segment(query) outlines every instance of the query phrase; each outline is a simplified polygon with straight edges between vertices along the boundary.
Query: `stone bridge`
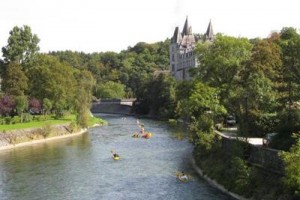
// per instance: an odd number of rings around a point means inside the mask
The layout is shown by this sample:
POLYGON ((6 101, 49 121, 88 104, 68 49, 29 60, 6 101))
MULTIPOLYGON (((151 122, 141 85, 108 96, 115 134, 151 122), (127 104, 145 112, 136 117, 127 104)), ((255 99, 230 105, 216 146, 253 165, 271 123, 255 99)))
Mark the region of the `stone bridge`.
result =
POLYGON ((91 112, 94 113, 100 113, 119 114, 123 114, 128 115, 132 114, 132 109, 133 103, 137 100, 135 99, 101 99, 92 103, 91 112))

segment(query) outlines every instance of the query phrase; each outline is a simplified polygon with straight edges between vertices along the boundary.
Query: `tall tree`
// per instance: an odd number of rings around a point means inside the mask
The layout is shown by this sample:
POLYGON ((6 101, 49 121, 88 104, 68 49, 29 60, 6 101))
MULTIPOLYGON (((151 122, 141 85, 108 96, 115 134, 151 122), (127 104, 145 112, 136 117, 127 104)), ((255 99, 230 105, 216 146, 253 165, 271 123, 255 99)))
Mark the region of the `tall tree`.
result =
POLYGON ((225 36, 218 34, 215 39, 213 43, 207 42, 203 43, 199 43, 197 47, 197 51, 199 62, 199 66, 195 70, 194 74, 195 78, 200 79, 203 83, 207 84, 212 87, 216 87, 220 89, 220 98, 229 110, 230 104, 228 101, 230 100, 232 92, 234 92, 235 86, 235 82, 244 66, 244 63, 250 58, 252 46, 247 38, 236 38, 228 36, 225 36))
POLYGON ((13 61, 15 62, 10 62, 2 77, 1 87, 4 92, 10 95, 16 96, 20 96, 24 95, 28 88, 28 83, 27 85, 28 80, 27 76, 25 74, 22 70, 21 65, 17 62, 13 61))
POLYGON ((52 104, 52 108, 57 116, 58 117, 62 114, 63 110, 70 108, 74 99, 75 80, 74 75, 74 69, 68 65, 62 63, 56 58, 52 56, 43 55, 39 55, 36 62, 34 66, 29 69, 30 91, 29 96, 35 97, 41 101, 45 98, 51 100, 52 104))
POLYGON ((241 87, 238 93, 236 93, 235 100, 235 112, 240 119, 240 126, 241 132, 245 134, 254 133, 258 136, 263 136, 266 132, 275 131, 276 123, 271 121, 276 117, 275 115, 278 110, 279 106, 278 100, 281 96, 279 90, 282 84, 282 72, 281 51, 279 46, 274 41, 267 39, 255 41, 252 51, 252 54, 250 59, 240 74, 240 80, 238 80, 239 86, 241 87))
POLYGON ((31 29, 29 26, 25 25, 22 27, 18 27, 16 26, 10 31, 7 46, 3 47, 2 50, 3 55, 4 59, 4 62, 7 63, 14 61, 20 63, 21 65, 25 65, 30 63, 32 59, 36 54, 39 50, 38 43, 39 43, 39 39, 36 34, 32 34, 31 29))
POLYGON ((93 89, 95 86, 95 81, 92 75, 89 71, 83 70, 85 71, 78 71, 75 75, 77 82, 76 80, 75 100, 75 108, 77 115, 77 123, 82 127, 86 128, 88 127, 88 123, 90 116, 90 110, 92 99, 93 89))

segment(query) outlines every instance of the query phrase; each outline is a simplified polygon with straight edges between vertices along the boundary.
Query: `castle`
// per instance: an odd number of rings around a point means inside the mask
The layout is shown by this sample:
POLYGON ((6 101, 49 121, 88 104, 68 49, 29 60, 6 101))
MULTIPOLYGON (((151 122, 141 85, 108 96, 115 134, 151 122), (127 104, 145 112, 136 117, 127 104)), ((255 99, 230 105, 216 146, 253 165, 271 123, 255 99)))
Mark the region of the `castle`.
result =
POLYGON ((214 36, 211 21, 210 21, 206 32, 202 38, 198 38, 192 33, 192 29, 188 23, 188 19, 187 17, 181 34, 178 27, 176 27, 173 35, 171 39, 170 48, 170 65, 171 75, 177 80, 190 80, 191 78, 189 71, 192 68, 194 68, 198 65, 196 56, 194 52, 197 42, 204 41, 212 41, 214 36))

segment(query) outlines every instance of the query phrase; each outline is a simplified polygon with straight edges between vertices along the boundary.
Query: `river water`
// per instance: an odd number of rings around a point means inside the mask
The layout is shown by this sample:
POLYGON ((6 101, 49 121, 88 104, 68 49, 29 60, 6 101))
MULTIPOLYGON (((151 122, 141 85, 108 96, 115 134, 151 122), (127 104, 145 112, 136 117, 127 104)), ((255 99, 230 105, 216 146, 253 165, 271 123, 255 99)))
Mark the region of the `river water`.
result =
POLYGON ((43 143, 0 151, 0 200, 7 200, 101 200, 189 200, 197 199, 206 200, 222 200, 231 198, 207 184, 202 178, 197 176, 191 165, 191 154, 193 147, 182 133, 169 128, 166 124, 152 120, 140 119, 141 123, 145 124, 145 130, 153 133, 153 137, 149 139, 135 138, 130 137, 138 128, 134 117, 124 117, 117 115, 100 115, 109 122, 108 126, 91 128, 86 134, 43 143), (193 177, 189 182, 185 183, 178 181, 175 175, 177 171, 184 171, 193 177), (119 161, 112 160, 111 150, 117 151, 121 158, 119 161))

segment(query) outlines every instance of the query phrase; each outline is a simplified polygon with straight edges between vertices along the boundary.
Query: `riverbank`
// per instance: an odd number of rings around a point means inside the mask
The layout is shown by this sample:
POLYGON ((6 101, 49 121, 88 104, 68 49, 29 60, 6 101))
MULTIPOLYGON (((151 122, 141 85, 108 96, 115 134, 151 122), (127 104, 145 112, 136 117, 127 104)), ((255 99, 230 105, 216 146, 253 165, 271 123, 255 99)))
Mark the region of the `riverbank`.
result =
MULTIPOLYGON (((40 143, 44 143, 48 141, 56 140, 69 137, 77 136, 87 132, 87 128, 76 130, 71 130, 70 124, 63 124, 59 125, 56 125, 48 127, 40 128, 34 128, 22 129, 5 132, 0 133, 0 151, 24 146, 32 145, 40 143)), ((95 124, 91 127, 97 126, 100 126, 100 124, 95 124)))
POLYGON ((48 141, 56 140, 64 138, 71 137, 83 134, 83 133, 87 132, 87 129, 82 129, 78 131, 77 132, 65 134, 63 135, 59 135, 51 137, 39 139, 31 140, 32 141, 23 142, 15 144, 6 144, 5 146, 5 142, 1 141, 0 144, 3 144, 1 145, 0 146, 0 151, 3 150, 12 149, 14 148, 26 146, 40 143, 44 143, 48 141))
POLYGON ((203 173, 203 172, 197 165, 194 158, 192 158, 192 165, 196 172, 208 182, 209 184, 232 197, 238 200, 251 200, 249 199, 248 199, 236 194, 229 191, 222 185, 220 184, 216 181, 212 179, 203 173))

